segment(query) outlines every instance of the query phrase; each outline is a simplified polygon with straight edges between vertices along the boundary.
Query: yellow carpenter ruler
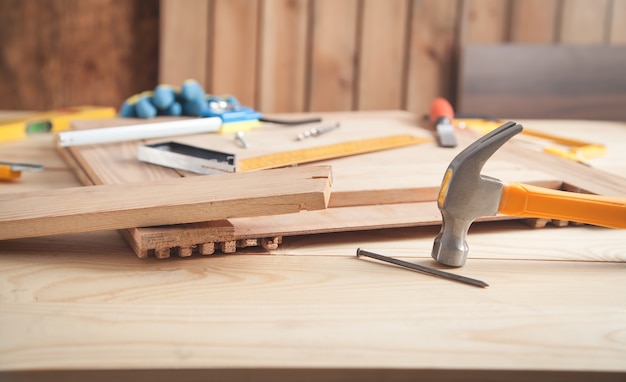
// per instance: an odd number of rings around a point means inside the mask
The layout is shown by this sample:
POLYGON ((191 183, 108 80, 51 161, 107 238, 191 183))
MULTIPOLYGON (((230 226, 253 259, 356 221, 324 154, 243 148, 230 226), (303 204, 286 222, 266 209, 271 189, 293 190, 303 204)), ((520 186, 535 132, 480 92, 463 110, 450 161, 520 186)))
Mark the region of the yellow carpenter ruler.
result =
POLYGON ((0 120, 0 141, 8 141, 22 139, 26 138, 28 135, 36 133, 45 133, 49 132, 54 133, 70 129, 70 124, 72 120, 87 119, 111 118, 116 116, 116 110, 112 107, 84 106, 77 106, 40 113, 33 114, 26 117, 6 120, 0 120))
POLYGON ((247 171, 258 170, 281 167, 355 155, 418 144, 431 141, 431 139, 405 134, 359 140, 322 146, 295 150, 238 160, 237 165, 237 171, 247 171))
MULTIPOLYGON (((597 157, 606 154, 606 147, 601 144, 586 142, 558 136, 542 132, 526 129, 520 134, 523 135, 538 138, 555 144, 548 146, 541 146, 544 152, 574 161, 579 162, 588 158, 597 157)), ((455 119, 454 121, 459 125, 463 125, 482 134, 486 134, 503 124, 506 121, 481 119, 455 119)), ((540 144, 540 142, 529 142, 540 144)))

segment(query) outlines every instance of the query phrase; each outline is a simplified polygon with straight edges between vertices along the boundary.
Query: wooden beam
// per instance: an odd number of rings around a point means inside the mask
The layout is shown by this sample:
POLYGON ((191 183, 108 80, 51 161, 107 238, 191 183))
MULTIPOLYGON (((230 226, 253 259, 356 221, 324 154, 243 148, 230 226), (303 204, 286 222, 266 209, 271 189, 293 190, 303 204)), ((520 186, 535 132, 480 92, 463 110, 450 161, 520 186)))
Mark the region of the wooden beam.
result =
POLYGON ((179 87, 187 79, 195 79, 205 87, 208 85, 206 76, 208 63, 209 35, 209 0, 189 0, 184 2, 173 0, 160 0, 160 20, 159 79, 160 83, 168 83, 179 87))
POLYGON ((356 110, 394 110, 402 108, 405 70, 405 60, 408 16, 408 2, 402 1, 364 0, 363 5, 362 26, 360 35, 358 80, 357 91, 356 110))
POLYGON ((213 9, 211 39, 211 48, 208 79, 210 86, 206 91, 215 94, 234 94, 243 105, 257 108, 258 63, 259 35, 259 16, 260 2, 255 0, 213 0, 213 9))
POLYGON ((406 102, 403 108, 422 116, 429 112, 430 104, 435 97, 440 96, 452 99, 454 78, 451 74, 455 71, 454 64, 457 53, 457 24, 460 19, 459 8, 456 0, 428 0, 424 1, 414 1, 411 10, 411 29, 408 56, 409 64, 407 69, 406 102))
POLYGON ((259 71, 258 108, 265 113, 282 112, 300 112, 304 110, 306 88, 305 90, 307 47, 308 17, 308 0, 279 0, 262 3, 261 11, 261 35, 259 51, 259 71))
POLYGON ((326 208, 330 194, 330 166, 307 166, 263 171, 168 179, 158 181, 82 187, 3 195, 0 199, 0 239, 24 238, 57 234, 210 221, 238 217, 247 217, 289 213, 326 208))
POLYGON ((606 0, 569 0, 563 2, 563 8, 562 8, 559 43, 564 44, 587 44, 598 45, 606 43, 607 8, 611 4, 606 0))
POLYGON ((344 111, 353 109, 355 87, 355 77, 358 66, 357 57, 357 32, 358 2, 354 0, 337 1, 333 0, 317 0, 312 3, 313 20, 311 30, 310 66, 308 72, 308 82, 307 111, 344 111))

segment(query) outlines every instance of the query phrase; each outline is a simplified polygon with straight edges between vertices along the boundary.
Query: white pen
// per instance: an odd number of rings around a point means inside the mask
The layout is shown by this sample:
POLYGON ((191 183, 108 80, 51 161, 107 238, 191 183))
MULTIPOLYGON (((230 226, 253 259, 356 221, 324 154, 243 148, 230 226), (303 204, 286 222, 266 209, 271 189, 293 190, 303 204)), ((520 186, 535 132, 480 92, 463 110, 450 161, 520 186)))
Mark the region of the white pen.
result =
POLYGON ((61 147, 108 143, 175 136, 216 132, 220 130, 222 123, 221 118, 217 117, 209 118, 198 118, 161 122, 159 122, 95 129, 58 132, 58 143, 61 147))

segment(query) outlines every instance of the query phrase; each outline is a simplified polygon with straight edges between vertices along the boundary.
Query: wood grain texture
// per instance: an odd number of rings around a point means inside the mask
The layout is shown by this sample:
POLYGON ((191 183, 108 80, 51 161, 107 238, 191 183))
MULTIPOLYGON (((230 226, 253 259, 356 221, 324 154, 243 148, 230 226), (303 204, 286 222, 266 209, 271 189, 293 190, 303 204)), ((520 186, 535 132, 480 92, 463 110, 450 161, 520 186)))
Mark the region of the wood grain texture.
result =
MULTIPOLYGON (((136 255, 141 258, 146 258, 152 255, 159 258, 167 258, 173 256, 187 257, 196 252, 202 255, 209 255, 214 253, 221 243, 232 242, 236 240, 234 226, 227 220, 213 220, 215 221, 164 226, 132 228, 119 231, 133 249, 136 255)), ((222 248, 222 253, 230 253, 222 248)))
MULTIPOLYGON (((454 99, 457 57, 447 62, 447 55, 434 49, 436 59, 426 57, 422 66, 415 56, 414 43, 401 41, 409 37, 433 42, 432 36, 448 36, 450 24, 456 31, 444 39, 455 46, 471 43, 499 43, 618 44, 626 42, 624 0, 473 0, 448 0, 430 5, 428 0, 401 0, 382 3, 383 7, 407 9, 385 27, 386 11, 374 11, 380 20, 367 22, 369 3, 356 0, 334 1, 191 0, 181 1, 96 0, 91 2, 72 0, 4 0, 0 5, 0 41, 4 47, 0 64, 0 107, 40 110, 82 104, 117 106, 127 97, 140 91, 152 89, 159 81, 177 84, 190 77, 198 79, 208 90, 219 94, 234 93, 245 102, 266 112, 291 111, 345 111, 359 108, 358 97, 374 99, 368 109, 389 109, 389 99, 398 108, 422 113, 421 99, 430 99, 435 90, 454 99), (394 89, 391 98, 383 96, 375 85, 362 90, 357 81, 362 65, 383 68, 384 88, 394 89), (360 58, 362 40, 372 35, 387 38, 382 48, 393 53, 369 54, 364 64, 360 58), (389 61, 396 67, 396 46, 401 46, 405 68, 399 70, 400 82, 386 70, 389 61), (427 70, 422 77, 415 73, 416 68, 427 70), (419 35, 412 34, 408 28, 420 28, 419 35), (440 64, 433 75, 431 67, 440 64), (294 33, 279 33, 284 28, 294 33)), ((367 74, 365 81, 375 81, 375 76, 367 74)))
MULTIPOLYGON (((44 189, 74 187, 81 185, 73 172, 69 170, 63 160, 58 154, 50 135, 45 134, 30 136, 28 140, 30 145, 25 146, 23 141, 3 142, 0 148, 2 161, 20 163, 31 163, 35 161, 44 166, 44 170, 37 172, 25 171, 20 178, 14 181, 0 181, 0 196, 7 193, 36 191, 44 189)), ((5 114, 0 111, 0 115, 5 114)))
POLYGON ((569 0, 563 2, 562 16, 559 42, 566 44, 602 44, 607 42, 607 8, 609 5, 609 0, 569 0))
MULTIPOLYGON (((227 250, 231 252, 250 245, 238 241, 251 239, 262 240, 297 235, 431 225, 439 225, 441 217, 435 202, 442 175, 457 151, 438 148, 434 143, 321 162, 333 166, 333 192, 327 210, 285 215, 279 217, 229 218, 233 231, 215 232, 215 239, 208 234, 194 238, 193 232, 198 231, 198 226, 191 226, 188 235, 180 235, 178 230, 159 229, 155 240, 150 232, 146 234, 149 240, 142 239, 144 228, 124 235, 140 257, 150 257, 152 250, 177 243, 182 247, 189 248, 209 240, 210 246, 227 241, 231 243, 227 250), (405 174, 420 174, 408 178, 405 174), (157 240, 162 240, 165 245, 158 245, 157 240)), ((419 132, 419 121, 413 113, 397 112, 382 112, 324 113, 323 118, 341 121, 342 127, 330 134, 306 141, 294 141, 291 133, 283 127, 267 125, 247 133, 250 146, 246 149, 237 148, 229 135, 207 135, 200 137, 179 137, 181 142, 211 149, 230 147, 237 157, 246 158, 276 152, 276 146, 285 149, 313 147, 326 144, 352 140, 356 133, 364 138, 379 137, 395 133, 419 132)), ((525 147, 515 154, 497 153, 486 165, 484 173, 508 181, 520 181, 550 188, 561 188, 564 180, 592 193, 619 195, 626 186, 626 180, 592 170, 581 172, 578 164, 566 162, 562 164, 543 160, 540 152, 525 147), (575 177, 594 179, 593 184, 575 177), (551 163, 547 174, 545 163, 551 163), (569 173, 567 178, 562 178, 563 173, 569 173)), ((180 174, 134 161, 133 149, 118 146, 114 149, 74 148, 97 184, 122 183, 132 178, 145 179, 174 176, 180 174)), ((458 131, 459 150, 479 137, 467 131, 458 131)), ((154 253, 159 257, 167 257, 180 249, 174 248, 170 251, 154 253)), ((274 115, 279 118, 293 118, 307 114, 274 115)), ((82 127, 99 122, 84 121, 76 124, 82 127)), ((511 217, 498 217, 494 219, 514 219, 511 217)))
POLYGON ((508 41, 510 36, 509 21, 510 2, 499 0, 463 0, 463 15, 461 29, 461 44, 472 43, 495 43, 508 41))
POLYGON ((406 67, 406 58, 408 10, 408 1, 364 0, 363 5, 359 44, 359 62, 357 90, 357 110, 391 110, 403 108, 405 86, 404 79, 406 67))
POLYGON ((613 7, 610 13, 610 32, 609 43, 612 44, 621 45, 626 44, 626 0, 612 0, 613 7))
POLYGON ((560 4, 563 2, 559 0, 517 0, 511 2, 511 13, 510 38, 513 43, 555 43, 558 36, 557 29, 560 13, 560 4))
POLYGON ((305 107, 307 58, 308 58, 309 0, 278 0, 264 2, 261 8, 261 33, 259 53, 260 54, 259 95, 258 108, 264 112, 303 112, 305 107))
POLYGON ((159 82, 179 86, 187 79, 193 78, 206 87, 207 83, 207 73, 210 36, 209 31, 209 16, 210 4, 209 0, 194 0, 181 2, 174 0, 160 0, 159 39, 159 82), (187 46, 189 49, 180 49, 180 46, 187 46))
POLYGON ((99 0, 93 1, 63 0, 39 1, 35 0, 15 1, 10 0, 0 2, 0 63, 0 109, 42 110, 88 104, 111 106, 120 105, 125 98, 140 91, 154 87, 157 81, 158 41, 158 2, 114 0, 99 0))
POLYGON ((236 217, 281 213, 294 213, 302 210, 326 208, 330 192, 330 171, 328 167, 303 167, 259 172, 228 174, 203 177, 190 177, 157 181, 61 189, 44 192, 3 194, 1 202, 3 214, 0 220, 0 239, 43 236, 55 234, 210 221, 236 217))
POLYGON ((433 99, 439 96, 454 100, 453 85, 456 79, 450 74, 455 72, 456 60, 458 55, 457 24, 461 18, 457 0, 414 0, 411 7, 411 28, 407 75, 406 104, 404 108, 419 115, 425 115, 429 113, 430 105, 433 99))
POLYGON ((213 0, 213 15, 210 22, 212 26, 211 37, 211 64, 209 68, 209 80, 210 86, 207 91, 214 94, 234 94, 242 104, 253 107, 257 105, 258 66, 259 42, 259 0, 213 0))
POLYGON ((356 72, 358 67, 357 46, 358 4, 357 0, 345 0, 341 1, 327 0, 317 0, 312 2, 313 13, 310 67, 308 75, 309 87, 308 103, 307 107, 308 111, 343 111, 352 110, 355 106, 356 72))
MULTIPOLYGON (((475 140, 476 136, 468 132, 461 132, 459 150, 441 150, 434 141, 367 154, 316 162, 333 167, 333 190, 329 205, 335 207, 354 205, 368 205, 433 200, 447 166, 460 149, 475 140), (405 176, 417 173, 421 176, 405 176)), ((341 127, 329 133, 310 139, 299 141, 294 139, 300 130, 287 129, 283 126, 266 124, 245 134, 250 147, 244 149, 236 145, 231 134, 210 134, 176 137, 175 141, 211 150, 226 151, 233 154, 240 160, 293 150, 318 148, 327 145, 350 142, 359 139, 374 139, 395 135, 408 134, 428 139, 432 138, 432 132, 421 127, 421 121, 415 114, 401 111, 363 112, 331 112, 320 114, 324 120, 340 122, 341 127)), ((71 147, 72 152, 87 165, 86 169, 97 184, 119 184, 141 180, 152 180, 181 176, 177 171, 136 161, 135 156, 136 146, 141 142, 129 142, 124 144, 105 145, 86 147, 71 147)), ((558 179, 543 172, 496 160, 490 163, 489 167, 495 176, 515 176, 518 181, 554 181, 558 179)), ((112 124, 119 124, 119 119, 96 121, 75 121, 74 127, 102 127, 112 124)), ((305 114, 273 114, 277 118, 294 118, 311 116, 305 114)))
POLYGON ((34 371, 15 371, 2 373, 9 381, 26 381, 33 382, 53 380, 88 380, 93 382, 124 381, 149 380, 153 382, 168 382, 172 380, 205 380, 209 379, 235 381, 248 381, 252 375, 256 382, 285 382, 297 380, 323 380, 329 382, 336 382, 348 380, 358 380, 364 382, 379 381, 382 375, 387 382, 418 379, 427 380, 437 380, 443 376, 446 380, 462 380, 470 378, 477 378, 484 382, 504 381, 517 382, 540 379, 544 381, 566 381, 573 382, 594 380, 608 382, 621 382, 623 378, 619 372, 565 371, 506 370, 484 370, 458 369, 445 371, 429 369, 386 369, 372 368, 368 369, 338 368, 264 368, 251 370, 247 368, 236 369, 232 368, 192 369, 142 370, 64 370, 34 371))
POLYGON ((622 46, 555 45, 467 45, 463 51, 463 62, 461 68, 457 107, 457 112, 478 115, 498 116, 504 118, 546 118, 616 120, 626 120, 626 113, 622 107, 626 102, 626 80, 622 74, 626 61, 626 48, 622 46))
MULTIPOLYGON (((432 231, 418 232, 411 230, 384 236, 337 234, 315 240, 295 238, 285 245, 283 255, 267 256, 256 254, 202 258, 191 261, 148 262, 132 259, 120 239, 111 232, 23 241, 18 239, 0 246, 2 290, 2 364, 4 370, 103 368, 265 368, 407 369, 416 373, 423 369, 473 369, 480 380, 481 370, 522 370, 544 372, 550 370, 624 372, 624 345, 618 333, 623 329, 626 299, 619 288, 606 288, 607 284, 618 286, 623 283, 624 263, 588 261, 535 261, 471 259, 463 269, 452 271, 490 281, 491 288, 480 290, 354 257, 357 245, 428 266, 437 266, 427 258, 432 231), (454 366, 442 354, 455 354, 454 366)), ((577 228, 566 248, 597 258, 596 246, 584 238, 594 235, 585 228, 577 228)), ((486 230, 475 233, 485 238, 480 248, 491 253, 523 250, 487 240, 499 235, 486 230)), ((604 253, 624 253, 616 235, 603 246, 604 253)), ((538 254, 546 248, 563 248, 563 242, 552 247, 535 242, 527 251, 538 254)), ((512 231, 503 233, 528 238, 538 231, 512 231)))
MULTIPOLYGON (((625 231, 586 227, 532 229, 515 221, 475 224, 469 233, 470 257, 465 268, 446 270, 488 281, 491 287, 481 290, 366 260, 355 259, 357 247, 437 268, 429 253, 438 227, 419 227, 287 237, 277 249, 245 248, 240 254, 167 260, 137 259, 116 232, 108 231, 0 241, 0 379, 11 381, 87 380, 94 381, 250 380, 289 382, 296 380, 361 381, 454 380, 507 381, 622 381, 626 375, 624 329, 626 316, 623 274, 626 266, 625 231)), ((520 120, 525 127, 607 144, 607 155, 589 160, 591 166, 624 175, 626 146, 624 123, 612 122, 520 120)), ((61 163, 52 150, 52 137, 43 136, 13 143, 7 153, 40 162, 61 163)), ((63 177, 45 177, 47 169, 17 183, 0 187, 0 194, 17 189, 44 189, 67 187, 63 177)), ((70 172, 61 166, 50 173, 70 172)))

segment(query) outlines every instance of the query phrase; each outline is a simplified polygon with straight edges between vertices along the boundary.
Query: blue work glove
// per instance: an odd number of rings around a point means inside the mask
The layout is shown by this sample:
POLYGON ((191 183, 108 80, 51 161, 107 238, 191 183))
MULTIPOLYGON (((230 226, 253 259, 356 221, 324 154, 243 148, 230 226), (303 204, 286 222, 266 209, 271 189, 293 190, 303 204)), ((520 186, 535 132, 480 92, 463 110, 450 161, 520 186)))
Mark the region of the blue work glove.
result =
POLYGON ((119 113, 121 117, 140 118, 152 118, 156 116, 178 116, 182 115, 191 116, 200 116, 201 111, 208 107, 205 91, 197 81, 193 80, 186 80, 179 89, 163 84, 159 85, 152 91, 146 91, 129 97, 122 105, 119 113))

